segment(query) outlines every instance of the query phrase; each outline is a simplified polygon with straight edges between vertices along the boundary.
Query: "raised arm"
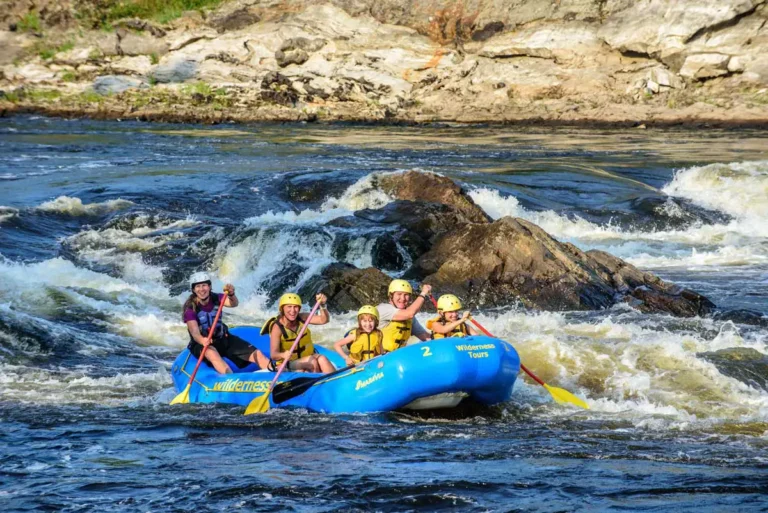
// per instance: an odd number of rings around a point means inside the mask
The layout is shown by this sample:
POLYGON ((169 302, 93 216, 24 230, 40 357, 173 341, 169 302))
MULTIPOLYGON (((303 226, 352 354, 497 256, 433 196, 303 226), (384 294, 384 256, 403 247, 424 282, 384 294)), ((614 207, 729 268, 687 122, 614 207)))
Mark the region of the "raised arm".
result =
MULTIPOLYGON (((312 318, 310 321, 310 324, 321 325, 328 323, 330 319, 330 315, 326 307, 327 297, 323 293, 318 293, 315 297, 316 301, 320 303, 320 308, 312 318)), ((301 313, 299 318, 305 323, 310 313, 301 313)))
POLYGON ((230 307, 236 307, 239 305, 239 301, 235 294, 235 289, 234 285, 230 284, 226 284, 224 287, 225 298, 223 302, 225 306, 230 307))
POLYGON ((392 320, 399 321, 413 319, 423 305, 425 300, 431 292, 431 286, 427 284, 422 284, 420 293, 408 307, 402 310, 399 310, 393 315, 392 320))

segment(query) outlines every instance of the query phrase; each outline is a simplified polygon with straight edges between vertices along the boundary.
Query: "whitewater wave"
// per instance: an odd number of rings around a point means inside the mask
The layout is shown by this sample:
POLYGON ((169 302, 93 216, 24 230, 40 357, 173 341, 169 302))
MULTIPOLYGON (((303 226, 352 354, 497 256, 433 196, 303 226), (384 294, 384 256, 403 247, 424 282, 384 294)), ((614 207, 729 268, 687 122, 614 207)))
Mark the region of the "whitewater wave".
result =
POLYGON ((768 161, 754 161, 723 164, 713 164, 685 169, 677 171, 672 181, 661 190, 669 195, 685 198, 700 206, 721 211, 741 219, 751 218, 764 224, 768 216, 768 161))
POLYGON ((170 380, 168 372, 160 369, 152 373, 117 374, 110 377, 88 377, 88 369, 77 370, 59 369, 45 369, 4 363, 0 363, 0 393, 4 399, 23 403, 44 404, 84 404, 117 405, 132 401, 139 397, 153 394, 167 387, 170 380))
POLYGON ((18 210, 14 208, 10 207, 0 206, 0 224, 4 223, 4 222, 9 220, 17 215, 18 215, 18 210))
MULTIPOLYGON (((652 323, 646 326, 631 320, 620 321, 611 317, 592 322, 571 321, 565 314, 543 312, 535 314, 513 311, 499 316, 479 314, 474 316, 494 334, 513 343, 527 367, 548 383, 565 388, 587 399, 591 407, 589 414, 599 417, 603 415, 620 416, 640 424, 656 416, 666 416, 666 422, 677 424, 709 422, 712 417, 718 422, 729 420, 768 422, 768 392, 756 389, 723 374, 712 364, 697 354, 733 347, 750 348, 765 353, 768 348, 768 335, 761 333, 740 334, 738 328, 730 322, 719 323, 709 320, 697 320, 718 332, 714 338, 662 329, 652 323)), ((548 393, 541 386, 521 381, 519 398, 534 398, 534 402, 549 402, 548 393)), ((573 412, 553 408, 549 413, 569 415, 573 412)))
POLYGON ((36 209, 40 211, 49 212, 54 212, 74 216, 95 215, 128 208, 135 203, 120 198, 99 203, 84 204, 80 198, 64 196, 60 196, 55 199, 41 204, 36 209))
POLYGON ((391 202, 392 198, 376 187, 375 181, 380 174, 374 173, 363 177, 348 188, 340 197, 327 199, 318 210, 308 209, 297 212, 292 211, 278 212, 270 211, 264 214, 249 218, 244 221, 245 225, 253 227, 261 226, 291 224, 302 224, 306 225, 323 224, 340 217, 344 217, 352 214, 358 210, 369 208, 373 209, 382 207, 391 202))
MULTIPOLYGON (((523 207, 514 196, 502 196, 499 191, 480 187, 469 192, 473 200, 494 219, 509 216, 523 218, 538 225, 559 240, 572 243, 584 250, 597 249, 606 251, 643 268, 658 268, 694 265, 699 267, 714 266, 732 266, 762 264, 768 262, 768 222, 745 222, 741 219, 719 224, 698 224, 685 229, 642 231, 627 229, 610 224, 600 225, 578 217, 568 217, 552 211, 534 212, 523 207)), ((663 208, 674 209, 668 202, 663 208)))

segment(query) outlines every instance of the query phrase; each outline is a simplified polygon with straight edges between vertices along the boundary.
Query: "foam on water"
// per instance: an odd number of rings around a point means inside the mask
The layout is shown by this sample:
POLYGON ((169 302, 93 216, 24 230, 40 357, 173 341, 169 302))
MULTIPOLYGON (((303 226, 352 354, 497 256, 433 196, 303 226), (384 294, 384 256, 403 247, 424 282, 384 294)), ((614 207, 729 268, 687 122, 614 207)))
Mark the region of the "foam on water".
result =
POLYGON ((14 217, 18 214, 18 210, 14 208, 10 207, 0 206, 0 225, 6 221, 14 217))
POLYGON ((0 393, 4 400, 38 404, 84 404, 117 405, 136 400, 137 396, 151 395, 168 386, 170 376, 164 368, 151 373, 117 374, 113 376, 97 378, 88 376, 89 369, 47 369, 9 364, 0 362, 0 393))
POLYGON ((662 190, 671 196, 684 197, 701 206, 722 211, 741 219, 753 219, 764 223, 768 216, 768 161, 755 161, 723 164, 713 164, 685 169, 677 171, 672 181, 665 186, 662 190))
POLYGON ((324 202, 318 210, 306 209, 299 212, 290 211, 278 212, 270 211, 261 215, 246 219, 244 223, 248 226, 258 227, 272 225, 295 224, 323 224, 337 218, 350 215, 355 211, 367 208, 380 208, 393 200, 375 186, 375 178, 381 174, 370 174, 362 178, 352 185, 338 198, 330 198, 324 202))
MULTIPOLYGON (((603 418, 605 413, 640 422, 651 416, 664 415, 670 422, 705 423, 749 420, 768 423, 768 392, 751 387, 722 373, 712 364, 696 354, 732 347, 752 348, 765 354, 768 335, 759 333, 742 336, 731 322, 721 323, 718 335, 710 339, 691 333, 654 329, 642 326, 636 322, 615 320, 610 317, 594 322, 569 321, 563 314, 511 312, 497 317, 476 316, 491 332, 513 343, 527 366, 547 383, 565 388, 588 399, 592 408, 588 414, 603 418)), ((714 321, 700 320, 706 324, 714 321)))
MULTIPOLYGON (((668 193, 678 195, 707 208, 715 208, 736 217, 732 222, 713 224, 700 223, 685 229, 642 231, 621 228, 610 224, 600 225, 578 217, 567 217, 552 211, 535 212, 524 209, 514 196, 502 196, 499 191, 483 188, 472 190, 470 194, 474 201, 494 219, 506 216, 520 217, 536 224, 560 240, 573 243, 585 250, 598 249, 609 252, 643 268, 654 268, 687 266, 708 267, 758 265, 768 263, 768 191, 768 164, 763 162, 707 166, 679 171, 664 190, 668 193)), ((669 216, 680 215, 678 205, 668 201, 663 207, 669 216)))
POLYGON ((99 203, 83 204, 81 198, 64 196, 59 196, 56 199, 43 203, 37 207, 37 210, 48 212, 54 212, 73 216, 94 215, 128 208, 134 204, 128 200, 118 199, 99 203))

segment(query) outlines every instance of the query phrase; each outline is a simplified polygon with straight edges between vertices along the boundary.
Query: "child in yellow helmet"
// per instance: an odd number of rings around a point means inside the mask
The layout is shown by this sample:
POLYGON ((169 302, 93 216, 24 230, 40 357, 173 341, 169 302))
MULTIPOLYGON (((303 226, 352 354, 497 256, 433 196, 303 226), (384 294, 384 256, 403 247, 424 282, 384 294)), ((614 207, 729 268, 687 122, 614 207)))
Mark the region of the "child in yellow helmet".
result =
POLYGON ((376 307, 369 305, 365 305, 359 309, 357 317, 358 321, 358 327, 349 331, 345 336, 334 344, 334 348, 345 360, 348 365, 356 364, 370 359, 383 354, 383 333, 378 329, 379 313, 376 307), (349 355, 345 354, 343 348, 347 348, 349 355))
POLYGON ((437 303, 438 317, 432 319, 427 322, 427 329, 432 330, 432 339, 438 339, 448 337, 462 337, 472 335, 479 335, 479 332, 466 323, 470 318, 470 312, 466 311, 460 317, 459 312, 463 306, 457 296, 450 294, 440 296, 437 303))
MULTIPOLYGON (((291 355, 290 350, 303 325, 307 322, 308 313, 300 313, 302 302, 298 294, 286 293, 279 299, 279 315, 266 321, 262 328, 261 334, 270 334, 270 357, 278 366, 285 358, 289 359, 287 366, 288 370, 296 371, 329 373, 335 369, 332 363, 324 356, 317 354, 314 348, 310 330, 306 329, 295 351, 291 355)), ((326 324, 330 317, 325 305, 328 300, 324 294, 317 294, 316 299, 321 305, 317 314, 310 319, 309 324, 320 325, 326 324)))

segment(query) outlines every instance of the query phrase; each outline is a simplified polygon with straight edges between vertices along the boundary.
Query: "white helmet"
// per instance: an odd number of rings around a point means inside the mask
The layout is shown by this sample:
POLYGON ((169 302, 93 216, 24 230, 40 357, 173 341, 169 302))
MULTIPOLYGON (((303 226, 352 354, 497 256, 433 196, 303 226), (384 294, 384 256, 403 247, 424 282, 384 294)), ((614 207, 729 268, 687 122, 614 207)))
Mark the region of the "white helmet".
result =
POLYGON ((211 279, 208 273, 204 272, 195 272, 190 278, 190 287, 194 290, 195 285, 206 282, 211 286, 211 279))

